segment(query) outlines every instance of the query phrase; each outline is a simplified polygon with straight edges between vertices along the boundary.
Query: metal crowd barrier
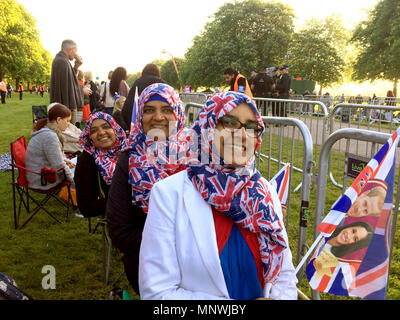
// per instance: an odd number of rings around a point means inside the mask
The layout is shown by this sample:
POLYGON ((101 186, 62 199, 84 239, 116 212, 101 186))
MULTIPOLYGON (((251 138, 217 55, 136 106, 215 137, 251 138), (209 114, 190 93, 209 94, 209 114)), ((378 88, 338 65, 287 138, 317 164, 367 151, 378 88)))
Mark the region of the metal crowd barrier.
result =
MULTIPOLYGON (((319 101, 301 100, 266 98, 258 98, 254 98, 262 115, 267 116, 272 116, 272 108, 277 104, 282 104, 287 113, 287 117, 295 118, 301 120, 308 128, 311 134, 314 145, 314 153, 313 158, 316 163, 318 155, 318 147, 322 146, 328 134, 328 118, 329 114, 325 104, 319 101)), ((299 151, 297 157, 301 158, 301 154, 299 151)), ((301 170, 301 167, 296 167, 295 170, 301 170)), ((288 137, 287 133, 285 137, 288 137)))
MULTIPOLYGON (((307 228, 309 212, 309 201, 312 177, 313 157, 313 143, 311 134, 307 127, 301 120, 293 118, 275 117, 267 117, 263 116, 262 118, 266 127, 262 145, 256 154, 257 158, 257 166, 263 172, 267 180, 270 180, 286 163, 290 163, 290 172, 288 201, 286 221, 286 227, 289 231, 290 213, 294 203, 292 199, 294 191, 292 185, 296 173, 297 180, 301 180, 301 186, 299 224, 297 256, 297 263, 301 260, 306 250, 307 228), (301 146, 302 150, 300 158, 295 158, 296 154, 295 145, 301 146), (284 129, 292 134, 285 138, 283 136, 284 129), (283 152, 285 148, 285 144, 290 148, 287 153, 283 152), (295 170, 294 164, 300 166, 302 170, 295 170), (274 164, 275 170, 271 170, 272 164, 274 164)), ((300 280, 304 270, 298 273, 299 280, 300 280)))
POLYGON ((202 108, 204 104, 194 103, 186 103, 185 106, 185 112, 186 122, 186 126, 189 127, 193 124, 197 117, 197 115, 202 108))
POLYGON ((207 96, 205 93, 187 92, 182 92, 178 94, 181 100, 184 104, 189 103, 193 103, 204 104, 207 100, 207 96))
MULTIPOLYGON (((330 134, 344 127, 362 129, 390 134, 394 132, 400 124, 400 118, 395 116, 400 116, 400 107, 376 105, 356 104, 351 104, 339 103, 334 106, 329 115, 329 132, 330 134)), ((344 147, 340 141, 334 148, 337 153, 337 170, 335 173, 331 168, 333 165, 331 158, 329 160, 330 167, 329 174, 331 182, 338 188, 343 188, 343 184, 339 182, 340 176, 343 170, 341 166, 343 153, 350 154, 355 157, 359 157, 360 160, 368 158, 373 155, 375 148, 371 148, 372 142, 367 141, 363 142, 356 141, 355 143, 344 147)))
MULTIPOLYGON (((351 140, 358 141, 371 142, 375 147, 377 144, 384 145, 391 135, 387 133, 377 132, 353 128, 343 128, 332 133, 327 139, 322 147, 319 159, 318 168, 316 202, 314 222, 314 240, 318 237, 319 233, 316 229, 318 225, 322 222, 324 216, 326 199, 328 171, 328 158, 335 143, 346 138, 346 145, 349 145, 351 140)), ((393 248, 394 239, 396 228, 396 223, 398 214, 400 197, 400 179, 398 179, 396 187, 396 180, 395 183, 396 196, 392 219, 391 244, 391 251, 393 248)), ((344 186, 342 190, 342 195, 349 185, 346 175, 346 170, 343 171, 343 182, 344 186)), ((319 293, 313 290, 313 299, 319 299, 319 293)), ((372 158, 378 150, 378 149, 372 151, 372 155, 368 158, 372 158)), ((400 169, 400 166, 398 166, 397 173, 400 169)))

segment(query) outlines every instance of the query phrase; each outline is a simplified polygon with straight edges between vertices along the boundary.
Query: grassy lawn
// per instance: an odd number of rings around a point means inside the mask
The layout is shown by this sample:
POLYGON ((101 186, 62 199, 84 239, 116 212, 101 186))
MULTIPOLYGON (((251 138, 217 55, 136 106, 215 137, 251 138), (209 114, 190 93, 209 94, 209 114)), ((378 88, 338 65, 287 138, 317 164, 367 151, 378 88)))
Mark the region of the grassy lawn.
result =
MULTIPOLYGON (((0 245, 0 272, 10 275, 24 291, 35 299, 53 300, 62 299, 107 299, 111 289, 110 285, 106 286, 103 281, 102 250, 102 237, 99 231, 95 234, 88 234, 88 220, 75 217, 75 210, 70 216, 70 222, 58 224, 43 212, 36 215, 30 223, 22 230, 13 230, 13 213, 11 179, 11 171, 0 173, 0 209, 2 213, 0 227, 1 240, 0 245), (56 270, 56 289, 50 289, 46 290, 42 288, 42 280, 44 276, 41 269, 47 265, 53 265, 56 270)), ((7 99, 7 104, 0 105, 4 120, 0 129, 2 138, 0 142, 0 155, 10 151, 9 143, 24 135, 29 141, 32 125, 31 105, 49 104, 48 94, 43 98, 26 92, 21 102, 15 93, 12 99, 7 99)), ((291 194, 290 211, 288 232, 295 265, 297 254, 301 189, 291 194)), ((399 232, 397 232, 392 258, 392 262, 389 280, 387 299, 400 299, 400 263, 399 232)), ((310 191, 310 211, 307 230, 307 245, 311 246, 313 238, 314 218, 316 192, 316 186, 310 191)), ((119 253, 114 250, 111 262, 110 282, 117 278, 123 270, 119 253)), ((342 191, 328 182, 326 202, 326 209, 331 207, 342 191)), ((302 144, 296 141, 294 159, 294 163, 296 167, 302 168, 302 144)), ((48 206, 54 214, 61 219, 65 220, 64 209, 55 201, 48 206)), ((282 161, 287 162, 291 159, 290 149, 291 141, 284 140, 284 144, 282 161)), ((298 287, 310 297, 310 291, 305 275, 298 287)), ((301 181, 301 173, 295 172, 292 178, 292 191, 301 181)), ((136 299, 124 275, 120 282, 120 286, 125 289, 129 289, 129 293, 136 299)), ((265 159, 260 165, 260 169, 264 176, 268 178, 268 163, 265 159)), ((272 141, 273 157, 277 158, 277 141, 275 137, 272 141)), ((271 162, 270 167, 271 178, 279 169, 275 163, 271 162)), ((322 299, 343 299, 332 295, 321 294, 322 299)), ((268 147, 268 142, 263 145, 264 153, 268 147)), ((338 154, 333 154, 333 160, 337 159, 338 154)), ((92 218, 92 226, 96 222, 92 218)), ((334 166, 338 161, 332 161, 334 166)))
MULTIPOLYGON (((47 300, 60 299, 107 299, 111 290, 111 283, 119 276, 123 269, 119 254, 114 249, 111 264, 109 286, 104 285, 102 257, 102 237, 100 227, 96 234, 89 234, 88 229, 88 220, 84 218, 79 218, 75 216, 76 211, 71 212, 69 223, 58 224, 45 213, 40 211, 22 230, 14 230, 11 179, 11 171, 0 173, 0 210, 2 214, 0 220, 0 232, 2 241, 0 243, 0 272, 12 276, 19 286, 23 290, 34 299, 43 299, 47 300), (42 285, 42 279, 46 274, 42 272, 42 268, 47 265, 53 265, 56 271, 56 289, 43 290, 42 285)), ((34 94, 25 93, 21 102, 15 93, 12 98, 7 100, 5 105, 1 105, 3 117, 2 125, 0 129, 2 138, 0 144, 0 155, 10 151, 9 143, 24 135, 29 140, 32 128, 32 122, 31 105, 49 104, 48 94, 43 98, 34 94)), ((61 221, 65 221, 65 212, 62 206, 53 199, 48 204, 51 212, 58 217, 61 221)), ((130 289, 126 277, 121 277, 120 286, 125 289, 130 289)), ((92 229, 96 222, 92 218, 92 229)), ((133 291, 129 290, 130 295, 134 296, 133 291)))

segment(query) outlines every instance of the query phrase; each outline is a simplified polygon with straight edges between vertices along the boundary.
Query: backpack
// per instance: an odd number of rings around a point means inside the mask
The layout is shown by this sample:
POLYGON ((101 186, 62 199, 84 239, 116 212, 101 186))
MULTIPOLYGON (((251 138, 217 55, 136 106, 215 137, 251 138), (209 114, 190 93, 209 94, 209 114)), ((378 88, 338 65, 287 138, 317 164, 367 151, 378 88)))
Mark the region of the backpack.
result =
POLYGON ((15 281, 10 277, 4 274, 0 273, 0 300, 28 300, 30 299, 23 291, 19 289, 15 281))

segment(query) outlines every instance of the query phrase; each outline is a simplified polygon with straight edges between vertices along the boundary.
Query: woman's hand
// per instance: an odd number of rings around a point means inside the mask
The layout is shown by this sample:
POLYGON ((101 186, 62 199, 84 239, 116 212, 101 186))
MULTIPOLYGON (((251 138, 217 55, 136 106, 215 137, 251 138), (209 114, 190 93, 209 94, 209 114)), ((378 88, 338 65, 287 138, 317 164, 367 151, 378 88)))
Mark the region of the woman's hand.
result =
POLYGON ((76 167, 76 164, 73 163, 69 161, 65 161, 69 168, 71 168, 71 169, 76 167))

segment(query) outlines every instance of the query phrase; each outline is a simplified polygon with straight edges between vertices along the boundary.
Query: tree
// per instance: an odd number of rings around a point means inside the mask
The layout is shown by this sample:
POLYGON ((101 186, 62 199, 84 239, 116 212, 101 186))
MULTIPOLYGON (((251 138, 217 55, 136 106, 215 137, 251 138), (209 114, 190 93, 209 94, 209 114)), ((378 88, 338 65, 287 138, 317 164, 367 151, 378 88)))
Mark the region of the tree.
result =
POLYGON ((173 62, 172 59, 169 60, 162 65, 160 69, 161 77, 163 80, 176 89, 179 90, 182 88, 182 84, 180 75, 180 71, 184 63, 184 59, 174 57, 175 62, 178 70, 178 75, 173 62))
POLYGON ((23 80, 32 80, 41 82, 48 81, 50 73, 51 56, 43 47, 40 41, 39 33, 36 29, 36 21, 31 15, 27 13, 24 7, 14 0, 0 0, 0 76, 5 76, 16 79, 16 81, 23 80))
POLYGON ((345 79, 349 81, 351 80, 351 76, 353 72, 353 67, 355 60, 354 60, 357 53, 357 49, 354 44, 349 43, 351 36, 353 31, 347 28, 343 24, 343 20, 341 15, 337 14, 331 14, 331 15, 323 19, 312 18, 306 22, 306 28, 311 29, 325 39, 329 41, 330 45, 335 48, 336 53, 344 60, 344 68, 342 74, 345 79))
POLYGON ((294 26, 293 21, 293 9, 286 5, 276 2, 266 2, 259 0, 246 0, 241 2, 225 3, 213 16, 213 21, 207 23, 202 33, 194 38, 192 47, 185 54, 186 61, 182 71, 182 78, 185 83, 189 83, 192 87, 207 86, 219 86, 224 85, 223 72, 227 67, 231 67, 245 74, 249 74, 252 69, 260 69, 265 66, 271 66, 283 62, 294 26))
POLYGON ((345 40, 341 36, 335 35, 335 30, 327 27, 322 23, 312 19, 306 26, 306 28, 294 34, 290 44, 290 49, 291 55, 290 66, 291 74, 296 76, 315 81, 320 85, 320 90, 319 94, 322 94, 322 89, 338 82, 342 81, 342 74, 345 67, 345 63, 341 56, 339 48, 345 44, 345 40))
POLYGON ((397 0, 381 0, 369 13, 368 18, 360 23, 356 28, 351 39, 359 48, 359 52, 354 67, 353 79, 361 81, 369 80, 372 81, 382 79, 392 81, 394 84, 393 92, 397 97, 397 85, 400 74, 400 61, 399 57, 400 47, 400 2, 397 0))

